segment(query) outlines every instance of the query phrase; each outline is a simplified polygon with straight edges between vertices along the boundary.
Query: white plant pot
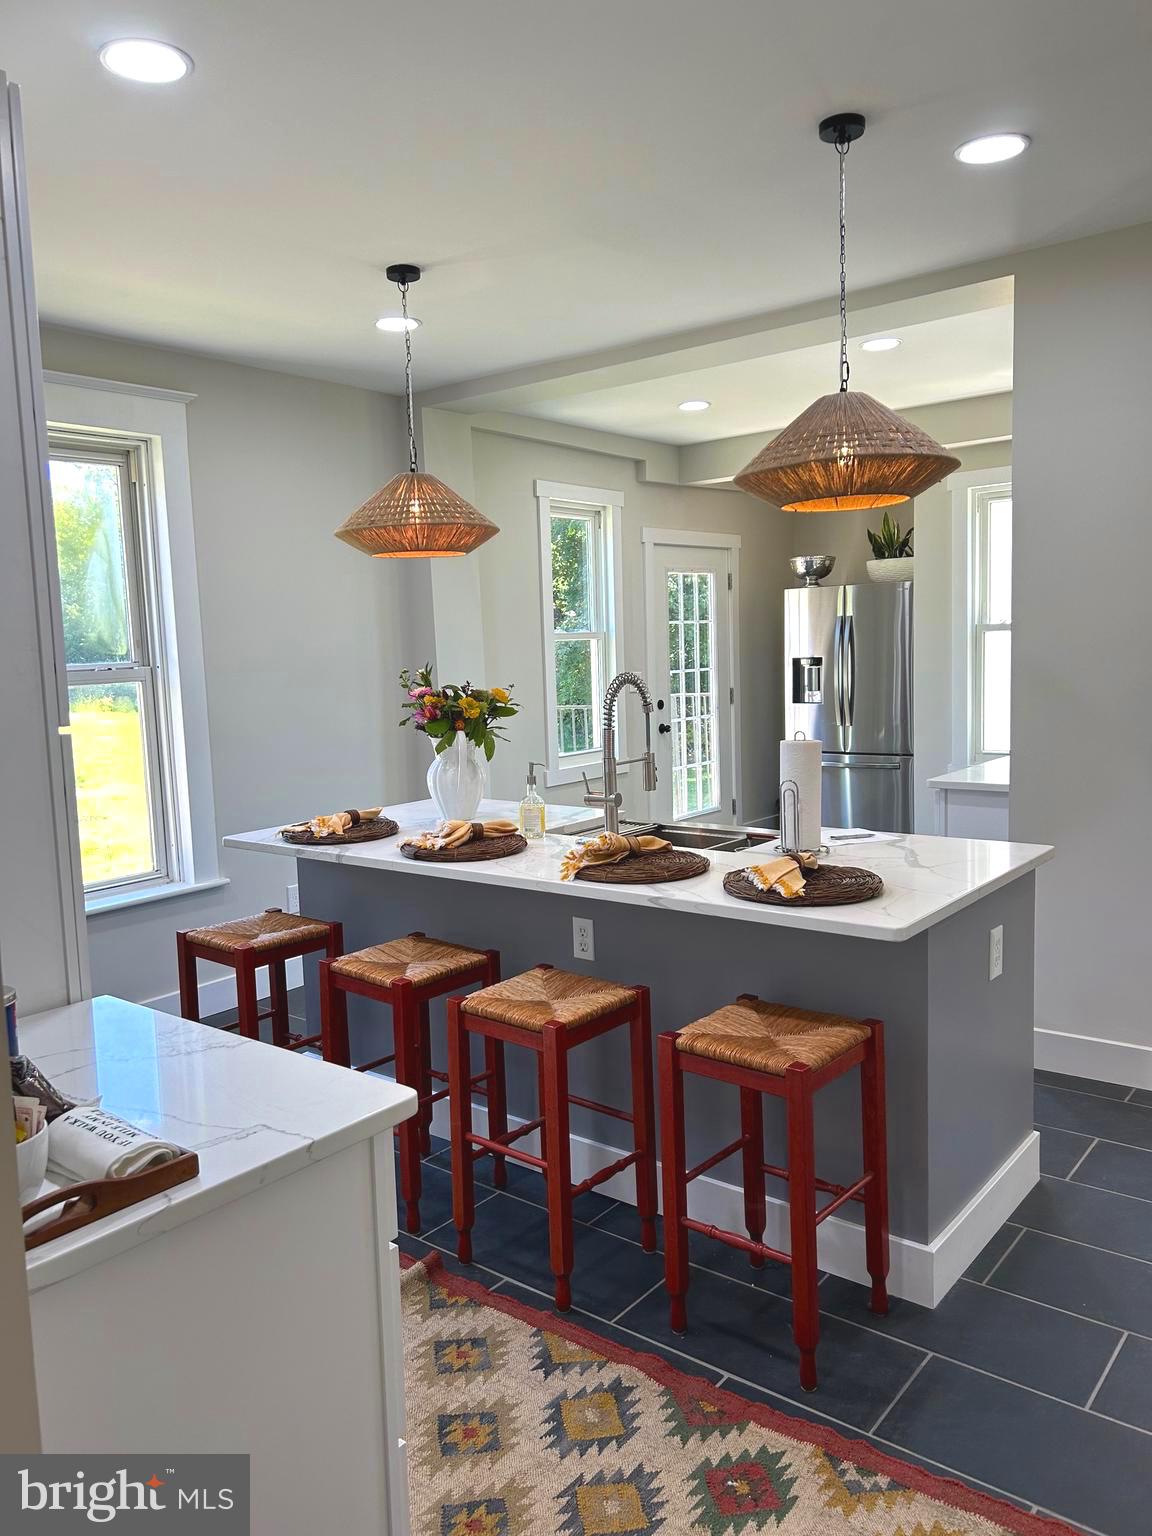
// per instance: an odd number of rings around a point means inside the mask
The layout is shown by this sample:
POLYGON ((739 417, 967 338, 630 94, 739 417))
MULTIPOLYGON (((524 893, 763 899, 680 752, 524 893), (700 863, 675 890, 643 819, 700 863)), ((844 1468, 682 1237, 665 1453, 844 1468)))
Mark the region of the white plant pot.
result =
POLYGON ((482 750, 467 740, 462 732, 457 732, 451 745, 442 753, 434 756, 427 775, 427 788, 442 820, 472 821, 487 790, 488 784, 487 761, 482 750))
POLYGON ((875 582, 888 583, 912 580, 914 576, 914 556, 884 559, 868 559, 867 564, 868 579, 875 582))

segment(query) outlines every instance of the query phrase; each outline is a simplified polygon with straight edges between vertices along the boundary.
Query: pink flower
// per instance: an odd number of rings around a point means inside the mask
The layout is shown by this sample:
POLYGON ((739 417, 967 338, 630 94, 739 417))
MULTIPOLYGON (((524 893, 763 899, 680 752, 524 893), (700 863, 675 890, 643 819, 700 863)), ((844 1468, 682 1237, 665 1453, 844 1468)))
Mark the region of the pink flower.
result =
POLYGON ((415 718, 425 722, 435 720, 440 717, 440 711, 434 706, 426 706, 420 711, 416 712, 415 718))
POLYGON ((429 687, 423 686, 415 686, 408 689, 408 696, 412 699, 418 699, 426 697, 432 694, 433 690, 429 687))

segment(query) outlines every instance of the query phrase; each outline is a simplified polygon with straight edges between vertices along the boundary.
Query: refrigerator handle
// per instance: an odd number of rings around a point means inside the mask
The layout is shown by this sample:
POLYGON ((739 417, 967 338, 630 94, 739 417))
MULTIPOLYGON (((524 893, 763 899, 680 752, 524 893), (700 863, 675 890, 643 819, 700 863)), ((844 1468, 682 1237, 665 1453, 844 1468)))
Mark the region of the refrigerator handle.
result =
POLYGON ((856 661, 854 627, 854 619, 849 615, 845 620, 846 630, 846 656, 845 661, 847 704, 847 722, 850 727, 854 722, 855 685, 856 679, 856 661))
POLYGON ((834 624, 834 686, 835 690, 837 719, 840 730, 844 732, 845 724, 843 674, 843 618, 837 614, 834 624))

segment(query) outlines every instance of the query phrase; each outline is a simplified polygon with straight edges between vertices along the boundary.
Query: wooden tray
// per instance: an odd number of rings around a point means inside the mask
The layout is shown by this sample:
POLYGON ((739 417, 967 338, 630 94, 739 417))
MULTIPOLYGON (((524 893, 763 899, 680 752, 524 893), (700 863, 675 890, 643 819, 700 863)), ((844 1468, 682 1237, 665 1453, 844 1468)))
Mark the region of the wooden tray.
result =
POLYGON ((850 904, 871 900, 884 890, 882 879, 872 872, 859 868, 826 864, 814 870, 804 872, 805 888, 799 896, 788 898, 774 891, 760 891, 743 870, 732 871, 724 878, 724 887, 727 893, 742 900, 784 907, 812 907, 850 904))
POLYGON ((31 1250, 61 1236, 68 1234, 196 1177, 200 1171, 197 1153, 187 1152, 178 1157, 133 1175, 86 1182, 64 1187, 41 1196, 23 1207, 22 1218, 24 1222, 60 1204, 63 1208, 56 1217, 25 1233, 25 1249, 31 1250))
POLYGON ((341 834, 315 835, 309 830, 299 832, 283 830, 279 834, 283 840, 295 844, 317 846, 357 843, 385 838, 395 835, 399 829, 395 821, 385 817, 381 817, 372 821, 359 823, 341 834))
POLYGON ((474 839, 455 848, 425 849, 403 844, 400 850, 404 856, 418 861, 451 863, 460 862, 475 862, 504 858, 523 852, 527 847, 527 842, 518 832, 501 837, 474 839))
POLYGON ((683 850, 667 849, 653 852, 631 855, 616 864, 583 865, 576 873, 575 879, 595 883, 633 884, 670 882, 692 878, 706 872, 710 867, 710 861, 701 855, 683 850))

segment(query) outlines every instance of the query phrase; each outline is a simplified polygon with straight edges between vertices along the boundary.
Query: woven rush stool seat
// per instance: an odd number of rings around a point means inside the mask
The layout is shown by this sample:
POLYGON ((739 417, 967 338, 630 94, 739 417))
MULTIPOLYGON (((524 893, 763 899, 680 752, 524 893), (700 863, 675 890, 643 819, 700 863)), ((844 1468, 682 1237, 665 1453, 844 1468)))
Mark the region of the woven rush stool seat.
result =
POLYGON ((475 969, 486 961, 486 952, 417 935, 411 935, 346 954, 331 964, 330 972, 370 983, 386 985, 402 978, 418 984, 445 980, 475 969))
POLYGON ((596 977, 576 974, 550 968, 536 968, 470 995, 462 1005, 466 1013, 505 1023, 519 1028, 540 1031, 549 1021, 573 1028, 632 1004, 635 990, 596 977))
POLYGON ((473 1161, 478 1151, 523 1163, 540 1171, 545 1177, 550 1259, 557 1310, 569 1310, 574 1252, 573 1199, 630 1167, 634 1168, 642 1247, 655 1251, 657 1200, 649 989, 566 972, 544 965, 462 998, 448 1001, 449 1077, 452 1119, 453 1214, 458 1236, 457 1252, 461 1262, 471 1262, 475 1203, 473 1161), (486 1136, 473 1130, 471 1097, 467 1085, 472 1034, 480 1034, 486 1046, 514 1044, 537 1054, 538 1116, 508 1130, 506 1115, 498 1128, 490 1115, 486 1136), (577 1047, 623 1026, 628 1028, 632 1103, 629 1111, 581 1097, 569 1091, 569 1057, 577 1047), (576 1184, 572 1183, 569 1117, 572 1104, 631 1124, 634 1150, 576 1184), (542 1156, 523 1150, 514 1143, 537 1131, 542 1156))
POLYGON ((768 1002, 757 998, 727 1005, 681 1029, 675 1037, 678 1051, 775 1075, 783 1075, 791 1065, 822 1068, 869 1039, 869 1029, 855 1020, 768 1002))
MULTIPOLYGON (((746 993, 730 1004, 659 1039, 665 1270, 672 1331, 683 1334, 688 1328, 686 1299, 690 1281, 689 1240, 696 1233, 746 1252, 755 1268, 770 1260, 790 1264, 794 1334, 802 1387, 813 1391, 817 1384, 815 1357, 819 1334, 817 1228, 850 1200, 864 1205, 864 1257, 871 1284, 870 1309, 883 1315, 888 1309, 889 1248, 883 1026, 878 1019, 859 1020, 768 1002, 746 993), (863 1174, 847 1186, 816 1176, 814 1106, 818 1090, 859 1066, 863 1174), (739 1092, 739 1136, 689 1168, 686 1153, 685 1084, 690 1076, 734 1086, 739 1092), (689 1215, 688 1184, 737 1154, 741 1161, 746 1236, 689 1215), (763 1242, 767 1222, 766 1175, 786 1183, 790 1245, 787 1253, 763 1242), (788 1164, 780 1166, 764 1161, 763 1098, 784 1100, 788 1164), (818 1206, 818 1194, 831 1197, 818 1206)), ((708 1123, 725 1124, 724 1107, 713 1101, 708 1123)))
POLYGON ((320 1034, 302 1035, 291 1029, 287 996, 286 962, 321 948, 330 960, 340 955, 343 947, 343 925, 271 908, 261 913, 176 933, 182 1017, 198 1021, 200 1016, 197 977, 197 959, 231 967, 236 973, 238 1023, 234 1027, 247 1038, 259 1039, 259 1025, 264 1018, 272 1020, 272 1043, 279 1047, 296 1050, 320 1043, 320 1034), (261 1012, 257 994, 257 971, 262 967, 268 967, 270 1008, 261 1012))
MULTIPOLYGON (((479 950, 414 932, 322 963, 320 968, 321 1050, 326 1061, 364 1072, 392 1063, 395 1080, 416 1090, 419 1102, 416 1114, 396 1127, 400 1153, 400 1189, 408 1232, 421 1231, 422 1158, 431 1152, 431 1125, 435 1105, 448 1097, 447 1073, 433 1067, 430 1001, 445 994, 459 994, 472 985, 491 986, 500 980, 500 956, 497 950, 479 950), (347 1000, 349 993, 385 1006, 391 1010, 392 1052, 352 1063, 347 1000)), ((502 1045, 486 1041, 484 1071, 468 1075, 468 1092, 486 1097, 490 1124, 497 1133, 507 1127, 505 1072, 502 1045)), ((507 1182, 503 1156, 495 1159, 494 1182, 500 1188, 507 1182)))
POLYGON ((275 909, 270 909, 261 913, 187 931, 186 938, 203 947, 231 952, 246 946, 260 950, 275 947, 290 939, 315 939, 320 945, 327 941, 330 924, 275 909))

